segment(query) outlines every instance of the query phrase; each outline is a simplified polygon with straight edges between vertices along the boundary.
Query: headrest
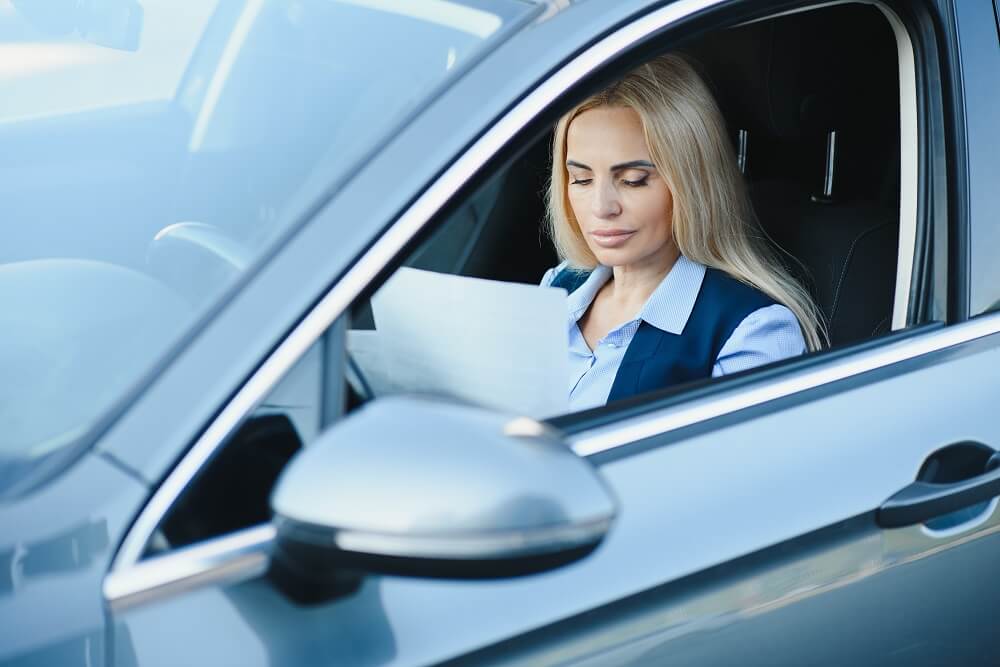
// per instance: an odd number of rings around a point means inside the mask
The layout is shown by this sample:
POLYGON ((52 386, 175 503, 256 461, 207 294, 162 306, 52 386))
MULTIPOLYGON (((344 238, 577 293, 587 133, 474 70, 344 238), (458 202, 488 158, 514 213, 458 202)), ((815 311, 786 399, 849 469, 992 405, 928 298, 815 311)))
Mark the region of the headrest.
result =
POLYGON ((687 49, 702 64, 732 131, 744 129, 786 140, 793 140, 853 124, 863 117, 867 96, 874 80, 884 81, 884 72, 874 72, 868 63, 886 61, 872 53, 877 46, 895 49, 889 26, 878 10, 871 7, 845 5, 783 16, 712 33, 687 49), (852 49, 850 44, 865 43, 865 50, 852 49))

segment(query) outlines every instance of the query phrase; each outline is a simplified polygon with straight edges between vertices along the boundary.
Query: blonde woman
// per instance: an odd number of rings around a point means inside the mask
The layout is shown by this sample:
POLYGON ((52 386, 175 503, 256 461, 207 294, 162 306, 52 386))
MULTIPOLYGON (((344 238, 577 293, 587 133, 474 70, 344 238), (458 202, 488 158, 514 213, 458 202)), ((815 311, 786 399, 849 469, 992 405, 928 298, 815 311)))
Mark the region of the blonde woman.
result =
POLYGON ((706 85, 684 58, 668 54, 643 65, 565 114, 556 125, 549 197, 549 230, 563 263, 547 272, 541 284, 562 287, 569 291, 570 405, 575 411, 693 380, 724 375, 821 348, 824 332, 816 306, 763 241, 725 133, 722 116, 706 85))

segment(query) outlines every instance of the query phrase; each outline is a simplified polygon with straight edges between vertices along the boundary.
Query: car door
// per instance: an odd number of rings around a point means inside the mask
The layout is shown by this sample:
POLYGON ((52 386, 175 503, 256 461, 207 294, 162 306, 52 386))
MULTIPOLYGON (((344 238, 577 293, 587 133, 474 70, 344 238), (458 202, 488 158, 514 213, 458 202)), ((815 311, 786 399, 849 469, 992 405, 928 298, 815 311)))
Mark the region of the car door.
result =
MULTIPOLYGON (((616 406, 555 421, 576 453, 590 461, 618 499, 620 514, 599 548, 584 559, 549 572, 496 580, 461 580, 369 575, 356 591, 310 606, 293 603, 264 576, 274 535, 266 524, 140 561, 146 539, 126 540, 118 563, 104 585, 112 619, 115 664, 426 664, 450 659, 477 663, 533 661, 548 664, 748 663, 843 664, 848 661, 911 664, 988 662, 991 634, 985 609, 998 593, 988 566, 997 553, 996 476, 988 465, 1000 433, 990 415, 1000 343, 1000 317, 988 315, 967 322, 918 325, 865 345, 817 356, 680 395, 664 396, 627 409, 616 406)), ((304 352, 337 337, 329 327, 452 195, 550 101, 620 49, 689 16, 689 2, 644 15, 594 46, 514 107, 449 168, 359 260, 267 359, 162 485, 193 479, 234 425, 265 397, 304 352)), ((329 218, 351 217, 371 208, 360 186, 331 203, 329 218)), ((357 177, 360 183, 378 184, 399 162, 391 150, 357 177)), ((447 117, 431 110, 401 142, 414 141, 447 117)), ((948 268, 953 281, 969 268, 959 261, 948 268)), ((163 515, 160 492, 149 503, 163 515)))

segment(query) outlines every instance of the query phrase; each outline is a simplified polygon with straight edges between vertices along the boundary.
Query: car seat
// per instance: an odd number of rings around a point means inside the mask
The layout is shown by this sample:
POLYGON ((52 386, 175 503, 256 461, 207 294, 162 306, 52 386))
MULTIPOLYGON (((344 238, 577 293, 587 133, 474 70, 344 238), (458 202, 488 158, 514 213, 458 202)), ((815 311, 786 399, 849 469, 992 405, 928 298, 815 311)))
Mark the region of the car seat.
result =
POLYGON ((897 260, 899 164, 898 89, 895 42, 890 26, 877 9, 859 6, 840 6, 776 18, 709 35, 687 50, 702 63, 707 78, 711 80, 735 141, 745 143, 745 169, 753 205, 762 227, 775 245, 793 259, 788 266, 809 290, 825 317, 833 347, 854 342, 888 331, 891 321, 897 260), (853 47, 864 42, 864 53, 853 47))

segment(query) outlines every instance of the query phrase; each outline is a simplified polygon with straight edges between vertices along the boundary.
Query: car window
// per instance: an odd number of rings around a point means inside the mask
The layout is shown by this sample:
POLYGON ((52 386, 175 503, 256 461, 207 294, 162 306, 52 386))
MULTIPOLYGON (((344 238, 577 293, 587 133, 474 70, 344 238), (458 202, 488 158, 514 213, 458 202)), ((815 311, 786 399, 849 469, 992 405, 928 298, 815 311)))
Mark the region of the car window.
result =
MULTIPOLYGON (((823 348, 841 348, 885 334, 893 330, 901 230, 900 133, 900 92, 896 41, 890 25, 876 8, 845 5, 715 32, 684 44, 680 50, 709 85, 726 121, 731 150, 738 155, 742 181, 769 247, 816 306, 828 338, 823 348), (840 37, 847 29, 861 32, 873 47, 863 55, 846 52, 840 37), (786 91, 779 99, 763 99, 757 91, 768 89, 767 83, 786 91), (823 70, 822 79, 811 75, 823 70)), ((497 175, 453 205, 448 222, 404 263, 405 267, 478 278, 536 284, 562 259, 543 230, 547 213, 544 193, 549 182, 553 134, 547 134, 523 149, 521 158, 494 171, 497 175)), ((762 364, 759 358, 748 364, 722 362, 699 379, 739 372, 762 364)), ((373 315, 363 303, 355 327, 378 329, 378 312, 373 315)), ((428 313, 429 330, 450 328, 428 313)), ((578 345, 583 364, 594 362, 586 346, 578 345)))
MULTIPOLYGON (((763 234, 790 273, 817 303, 833 348, 845 348, 892 332, 901 216, 900 152, 899 89, 895 37, 882 14, 868 6, 830 8, 714 32, 677 49, 708 83, 726 122, 727 139, 763 234), (759 84, 779 76, 789 98, 778 101, 752 97, 759 84), (872 48, 864 56, 847 53, 839 38, 847 30, 863 35, 872 48), (824 86, 843 95, 834 109, 825 109, 824 86), (776 73, 772 57, 797 64, 794 68, 776 73), (822 70, 826 77, 817 83, 809 73, 822 70), (800 115, 803 104, 814 111, 800 115)), ((534 289, 562 261, 544 227, 555 127, 521 141, 511 157, 487 166, 432 222, 428 235, 396 265, 381 287, 407 271, 420 270, 452 278, 495 281, 534 289)), ((269 450, 266 479, 274 479, 284 461, 344 414, 380 397, 414 390, 395 381, 393 365, 378 357, 382 347, 355 343, 379 331, 378 286, 372 286, 375 297, 359 299, 231 438, 224 452, 269 450), (369 370, 380 365, 385 384, 369 370), (279 444, 271 451, 269 437, 279 444)), ((187 533, 205 499, 174 510, 168 543, 172 546, 253 523, 249 515, 221 519, 215 528, 187 533)), ((726 380, 706 372, 703 376, 666 387, 676 396, 693 387, 726 380)), ((255 506, 258 521, 267 519, 266 488, 246 489, 257 498, 253 503, 236 502, 240 507, 255 506)), ((664 391, 638 392, 618 405, 658 400, 664 391)), ((427 311, 425 330, 433 331, 439 322, 462 320, 427 311)), ((231 484, 205 482, 206 498, 231 484)), ((618 407, 612 399, 604 410, 611 421, 618 407)), ((560 312, 562 327, 568 327, 570 312, 560 312)), ((235 466, 244 459, 235 454, 228 465, 235 466)), ((571 424, 573 413, 559 420, 571 424)), ((565 100, 566 109, 579 100, 565 100)))
POLYGON ((0 89, 6 102, 0 110, 0 195, 4 202, 5 241, 0 251, 0 297, 7 306, 0 318, 0 362, 5 378, 0 391, 0 493, 39 462, 79 449, 104 414, 127 397, 186 332, 370 149, 439 87, 458 74, 504 26, 532 8, 515 0, 394 2, 350 0, 224 0, 189 3, 158 1, 99 3, 38 3, 17 1, 0 3, 0 89))

